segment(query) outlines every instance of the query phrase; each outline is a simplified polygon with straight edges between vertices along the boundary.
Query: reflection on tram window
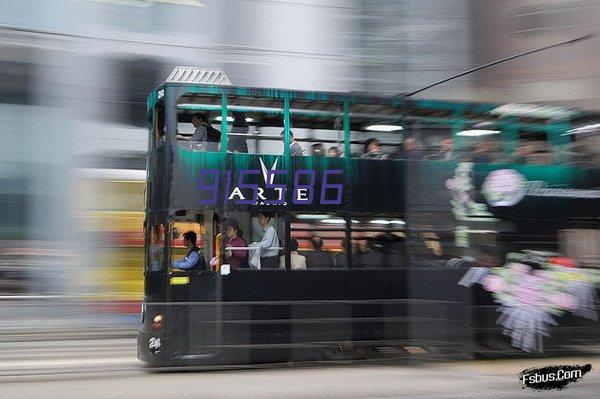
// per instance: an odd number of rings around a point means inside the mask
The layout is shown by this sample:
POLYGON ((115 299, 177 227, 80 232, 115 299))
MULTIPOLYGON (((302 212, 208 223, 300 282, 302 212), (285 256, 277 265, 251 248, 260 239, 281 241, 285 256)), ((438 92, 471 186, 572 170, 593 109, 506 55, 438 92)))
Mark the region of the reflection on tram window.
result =
POLYGON ((163 224, 159 224, 161 225, 152 226, 150 230, 149 249, 148 254, 147 269, 150 271, 158 271, 162 268, 164 259, 165 249, 165 229, 163 224))
MULTIPOLYGON (((311 269, 315 269, 330 268, 334 267, 334 261, 343 251, 343 247, 340 243, 345 239, 346 220, 338 215, 332 214, 293 214, 290 226, 290 234, 292 238, 298 242, 298 255, 304 257, 306 262, 306 268, 311 269)), ((338 267, 343 267, 347 264, 340 261, 338 267)), ((292 258, 291 263, 291 268, 294 269, 294 261, 292 258)))
POLYGON ((550 150, 547 134, 543 132, 525 131, 521 131, 519 134, 519 140, 513 154, 513 162, 521 164, 547 164, 551 163, 550 150))
POLYGON ((359 217, 353 218, 351 225, 352 265, 353 268, 402 268, 407 266, 405 251, 405 240, 406 236, 404 220, 396 216, 384 215, 374 215, 370 217, 359 217))
POLYGON ((600 167, 600 122, 596 119, 577 122, 576 126, 569 130, 566 134, 571 137, 571 142, 566 149, 567 154, 575 165, 586 167, 600 167))
POLYGON ((598 268, 600 264, 600 223, 590 223, 584 228, 572 228, 559 231, 559 242, 561 254, 575 260, 580 267, 591 267, 598 268))
POLYGON ((421 266, 444 266, 449 259, 459 256, 455 244, 453 227, 449 226, 447 222, 438 220, 443 218, 430 217, 428 224, 420 224, 416 218, 415 219, 417 228, 412 231, 408 250, 414 263, 421 266))

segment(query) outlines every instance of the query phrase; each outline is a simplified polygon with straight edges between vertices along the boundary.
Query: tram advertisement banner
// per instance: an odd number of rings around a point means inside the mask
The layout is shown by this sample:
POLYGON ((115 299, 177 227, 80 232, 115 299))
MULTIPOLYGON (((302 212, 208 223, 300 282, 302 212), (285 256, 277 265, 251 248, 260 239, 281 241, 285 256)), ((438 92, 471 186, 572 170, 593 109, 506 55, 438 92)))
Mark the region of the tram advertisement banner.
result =
POLYGON ((220 208, 233 211, 255 211, 268 208, 276 211, 284 209, 297 212, 320 212, 401 213, 403 206, 403 161, 387 162, 353 159, 318 157, 285 157, 280 155, 235 153, 199 152, 180 146, 176 151, 170 197, 170 211, 220 208))

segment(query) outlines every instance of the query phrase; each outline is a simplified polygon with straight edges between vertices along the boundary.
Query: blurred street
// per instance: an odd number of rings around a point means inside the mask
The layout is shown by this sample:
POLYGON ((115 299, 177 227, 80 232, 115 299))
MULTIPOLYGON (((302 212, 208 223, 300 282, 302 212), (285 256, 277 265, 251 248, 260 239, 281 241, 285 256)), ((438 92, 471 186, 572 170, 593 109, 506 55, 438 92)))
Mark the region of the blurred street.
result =
MULTIPOLYGON (((89 357, 90 349, 80 348, 81 353, 86 353, 86 358, 64 363, 65 370, 77 364, 81 365, 81 372, 74 374, 62 374, 55 368, 55 374, 24 375, 18 378, 1 377, 0 387, 4 397, 13 399, 24 398, 137 398, 153 397, 166 399, 207 398, 442 398, 597 398, 600 387, 600 358, 570 358, 526 359, 491 361, 470 361, 451 363, 434 363, 415 365, 370 366, 345 366, 236 370, 212 372, 207 371, 168 373, 150 373, 142 369, 135 359, 134 355, 125 350, 118 355, 110 351, 89 357), (537 392, 521 388, 517 375, 526 368, 557 364, 579 364, 592 363, 592 371, 583 377, 579 382, 570 384, 566 390, 537 392)), ((32 371, 36 366, 51 363, 44 360, 32 360, 30 365, 32 371)), ((0 365, 3 369, 7 362, 3 356, 0 365)))

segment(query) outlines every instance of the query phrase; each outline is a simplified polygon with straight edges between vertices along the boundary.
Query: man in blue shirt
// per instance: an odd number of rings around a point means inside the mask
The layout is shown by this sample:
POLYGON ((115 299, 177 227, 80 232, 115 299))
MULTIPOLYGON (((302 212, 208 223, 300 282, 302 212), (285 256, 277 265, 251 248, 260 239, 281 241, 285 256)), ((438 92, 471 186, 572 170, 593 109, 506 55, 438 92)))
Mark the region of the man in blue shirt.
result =
POLYGON ((196 244, 197 237, 196 233, 192 231, 189 231, 185 233, 184 232, 183 237, 184 245, 188 248, 188 252, 187 256, 179 260, 173 261, 173 268, 185 270, 198 269, 206 269, 206 264, 200 249, 196 244))

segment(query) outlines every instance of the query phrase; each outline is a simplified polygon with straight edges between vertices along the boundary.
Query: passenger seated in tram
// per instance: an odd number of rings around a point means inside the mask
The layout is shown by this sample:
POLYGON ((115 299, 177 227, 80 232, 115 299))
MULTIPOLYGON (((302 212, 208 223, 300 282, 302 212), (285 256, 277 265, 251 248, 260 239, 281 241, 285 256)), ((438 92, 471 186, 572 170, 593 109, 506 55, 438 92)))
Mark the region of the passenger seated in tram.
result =
POLYGON ((196 245, 197 237, 196 233, 193 231, 187 231, 183 236, 184 245, 188 248, 188 254, 184 258, 177 260, 173 261, 173 268, 177 269, 188 270, 202 270, 206 269, 206 263, 204 257, 200 248, 196 245))
MULTIPOLYGON (((292 131, 290 131, 290 155, 293 156, 303 156, 305 153, 304 149, 301 146, 297 141, 295 141, 292 131)), ((281 131, 281 136, 283 140, 284 137, 284 131, 281 131)))
MULTIPOLYGON (((232 116, 234 119, 232 128, 230 133, 241 134, 247 134, 249 130, 249 126, 245 119, 245 114, 242 112, 236 112, 232 112, 232 116)), ((229 135, 229 146, 228 150, 231 152, 248 153, 247 136, 229 135)))
POLYGON ((337 146, 333 146, 328 149, 328 157, 331 158, 338 158, 340 157, 340 153, 338 148, 337 146))
MULTIPOLYGON (((239 226, 237 220, 230 218, 225 221, 227 242, 226 247, 247 247, 247 244, 243 237, 243 233, 239 226)), ((229 264, 232 269, 248 268, 248 250, 240 250, 242 249, 230 250, 225 250, 225 262, 229 264)))
POLYGON ((337 254, 334 258, 333 263, 333 267, 336 268, 347 268, 347 256, 349 248, 350 248, 346 240, 341 240, 340 244, 342 251, 337 254))
POLYGON ((367 239, 359 243, 358 267, 362 268, 380 268, 385 267, 385 256, 377 249, 373 239, 367 239))
POLYGON ((331 268, 333 265, 333 260, 330 254, 322 249, 323 244, 323 240, 321 237, 314 235, 311 239, 311 244, 313 248, 312 252, 307 253, 306 257, 307 265, 308 269, 323 268, 331 268))
MULTIPOLYGON (((299 246, 298 241, 293 237, 290 242, 290 265, 292 270, 298 270, 307 268, 306 257, 301 255, 297 253, 299 246)), ((280 268, 285 268, 285 256, 280 256, 280 268)))
POLYGON ((364 142, 364 146, 363 153, 361 156, 362 159, 381 160, 388 158, 388 154, 382 152, 380 143, 378 139, 374 138, 370 138, 364 142))

